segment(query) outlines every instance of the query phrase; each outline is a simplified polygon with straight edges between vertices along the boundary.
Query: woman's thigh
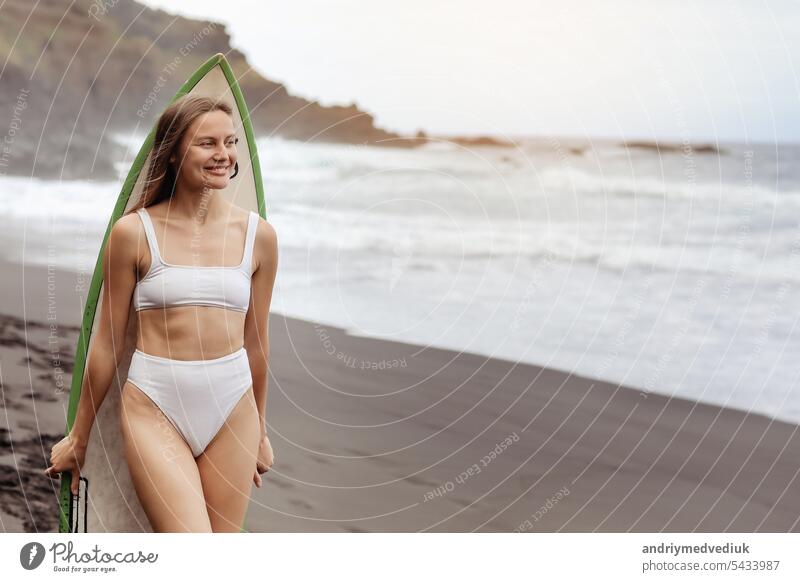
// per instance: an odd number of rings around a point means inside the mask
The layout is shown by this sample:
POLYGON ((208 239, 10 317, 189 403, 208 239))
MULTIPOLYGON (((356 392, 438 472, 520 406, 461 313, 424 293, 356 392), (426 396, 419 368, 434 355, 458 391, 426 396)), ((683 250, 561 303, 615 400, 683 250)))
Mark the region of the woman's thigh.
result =
POLYGON ((125 455, 138 498, 155 532, 211 532, 211 527, 205 504, 202 485, 196 462, 189 447, 171 423, 151 399, 132 383, 126 382, 122 396, 122 430, 125 446, 125 455))
POLYGON ((260 436, 259 420, 252 388, 245 392, 229 416, 226 422, 205 450, 196 460, 205 497, 208 514, 213 532, 238 532, 242 526, 249 501, 255 468, 260 436))

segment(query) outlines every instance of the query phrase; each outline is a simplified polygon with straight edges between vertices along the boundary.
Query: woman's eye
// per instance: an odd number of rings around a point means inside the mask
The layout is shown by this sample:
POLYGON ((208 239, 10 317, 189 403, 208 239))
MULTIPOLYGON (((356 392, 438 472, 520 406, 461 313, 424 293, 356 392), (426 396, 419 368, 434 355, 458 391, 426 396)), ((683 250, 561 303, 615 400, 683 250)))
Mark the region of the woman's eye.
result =
MULTIPOLYGON (((238 143, 238 138, 234 138, 236 139, 226 141, 226 146, 230 146, 234 145, 238 143)), ((215 142, 211 141, 205 141, 200 143, 200 145, 204 147, 209 146, 213 146, 215 142)))

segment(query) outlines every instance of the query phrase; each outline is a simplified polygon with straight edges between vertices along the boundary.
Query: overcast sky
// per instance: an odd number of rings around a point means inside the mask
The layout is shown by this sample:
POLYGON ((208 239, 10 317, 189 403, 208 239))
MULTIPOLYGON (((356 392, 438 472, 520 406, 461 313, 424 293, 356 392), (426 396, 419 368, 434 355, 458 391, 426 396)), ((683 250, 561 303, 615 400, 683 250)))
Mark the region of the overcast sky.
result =
POLYGON ((225 23, 234 47, 247 54, 250 64, 266 77, 284 83, 291 93, 329 105, 353 103, 374 115, 379 126, 401 132, 414 132, 513 135, 545 135, 716 141, 800 141, 800 3, 796 1, 650 0, 596 1, 483 0, 315 0, 277 1, 145 0, 146 5, 225 23))

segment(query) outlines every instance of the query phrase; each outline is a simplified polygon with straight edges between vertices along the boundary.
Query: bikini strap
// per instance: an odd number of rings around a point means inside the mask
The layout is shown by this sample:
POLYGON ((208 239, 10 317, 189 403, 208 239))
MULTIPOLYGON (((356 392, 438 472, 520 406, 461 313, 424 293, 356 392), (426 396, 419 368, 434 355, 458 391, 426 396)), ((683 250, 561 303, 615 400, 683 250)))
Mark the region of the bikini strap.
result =
POLYGON ((248 224, 245 245, 245 251, 241 266, 247 275, 252 275, 252 262, 254 243, 256 234, 259 215, 253 211, 250 211, 248 220, 248 224))
POLYGON ((147 239, 151 257, 151 264, 150 271, 152 271, 153 266, 157 263, 162 263, 157 243, 154 227, 148 213, 144 208, 137 209, 137 211, 142 221, 147 239))

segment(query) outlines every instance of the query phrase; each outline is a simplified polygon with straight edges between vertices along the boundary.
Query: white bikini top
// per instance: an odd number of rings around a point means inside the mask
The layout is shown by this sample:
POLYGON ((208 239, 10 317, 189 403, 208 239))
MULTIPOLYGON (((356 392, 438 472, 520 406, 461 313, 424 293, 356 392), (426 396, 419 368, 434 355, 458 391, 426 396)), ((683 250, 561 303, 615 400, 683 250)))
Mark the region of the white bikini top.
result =
POLYGON ((239 265, 228 267, 174 265, 165 262, 159 252, 155 231, 148 212, 142 208, 137 211, 143 223, 151 256, 151 264, 147 273, 136 285, 133 297, 134 310, 138 311, 145 309, 192 305, 214 306, 246 313, 250 304, 252 256, 258 216, 255 212, 250 211, 242 261, 239 265))

